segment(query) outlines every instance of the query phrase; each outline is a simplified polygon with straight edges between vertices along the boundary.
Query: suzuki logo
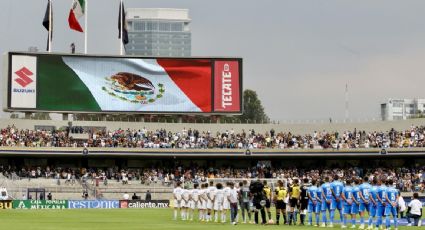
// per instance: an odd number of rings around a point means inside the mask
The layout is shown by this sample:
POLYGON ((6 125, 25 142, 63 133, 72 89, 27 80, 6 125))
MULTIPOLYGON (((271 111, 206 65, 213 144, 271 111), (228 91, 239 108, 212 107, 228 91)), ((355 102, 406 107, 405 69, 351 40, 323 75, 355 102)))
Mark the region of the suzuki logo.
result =
POLYGON ((14 73, 17 75, 18 75, 19 78, 16 78, 15 81, 20 85, 23 87, 25 87, 29 84, 33 82, 33 80, 28 76, 32 76, 33 74, 30 70, 25 67, 24 67, 14 73))

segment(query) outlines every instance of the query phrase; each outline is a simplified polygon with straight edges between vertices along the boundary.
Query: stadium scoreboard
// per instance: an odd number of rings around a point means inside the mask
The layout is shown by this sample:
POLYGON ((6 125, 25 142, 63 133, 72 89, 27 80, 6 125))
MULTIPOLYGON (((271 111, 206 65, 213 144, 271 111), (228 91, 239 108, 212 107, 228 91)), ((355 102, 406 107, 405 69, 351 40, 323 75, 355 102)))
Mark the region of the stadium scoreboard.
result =
POLYGON ((146 113, 185 114, 189 113, 202 114, 242 114, 242 58, 191 58, 123 56, 107 56, 42 53, 9 52, 5 54, 5 89, 6 97, 4 111, 35 112, 84 113, 146 113))

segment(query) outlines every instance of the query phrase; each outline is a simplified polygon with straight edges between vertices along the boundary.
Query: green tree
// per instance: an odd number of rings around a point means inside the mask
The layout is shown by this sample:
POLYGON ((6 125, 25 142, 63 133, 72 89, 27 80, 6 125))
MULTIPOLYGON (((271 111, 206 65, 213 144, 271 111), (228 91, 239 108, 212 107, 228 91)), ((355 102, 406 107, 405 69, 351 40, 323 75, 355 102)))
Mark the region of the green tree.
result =
POLYGON ((243 113, 239 118, 241 122, 247 122, 247 121, 252 123, 257 122, 257 123, 262 122, 269 122, 269 118, 265 112, 262 104, 260 99, 259 99, 257 94, 255 90, 246 89, 243 93, 243 113))

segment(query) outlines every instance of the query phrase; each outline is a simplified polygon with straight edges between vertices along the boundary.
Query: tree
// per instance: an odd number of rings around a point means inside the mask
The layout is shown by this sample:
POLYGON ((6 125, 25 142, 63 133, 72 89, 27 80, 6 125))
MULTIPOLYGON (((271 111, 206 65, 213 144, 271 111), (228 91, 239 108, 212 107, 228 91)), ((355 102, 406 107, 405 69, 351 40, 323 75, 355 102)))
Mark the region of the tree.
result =
POLYGON ((254 90, 246 89, 243 93, 243 114, 239 117, 242 123, 247 121, 252 123, 255 122, 268 122, 269 118, 265 112, 261 102, 257 94, 254 90))

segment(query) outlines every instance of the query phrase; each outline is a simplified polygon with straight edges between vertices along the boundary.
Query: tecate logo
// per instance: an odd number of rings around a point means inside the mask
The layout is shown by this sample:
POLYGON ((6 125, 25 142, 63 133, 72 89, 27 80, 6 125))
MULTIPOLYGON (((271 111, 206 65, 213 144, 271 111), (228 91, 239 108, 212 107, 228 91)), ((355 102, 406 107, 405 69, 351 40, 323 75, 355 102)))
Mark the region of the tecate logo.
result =
POLYGON ((232 80, 231 75, 230 68, 229 64, 226 63, 224 66, 222 73, 222 108, 224 109, 228 106, 232 106, 233 103, 232 98, 232 80))
POLYGON ((29 77, 33 75, 33 74, 30 70, 25 67, 24 67, 15 72, 15 74, 19 77, 14 79, 18 84, 25 88, 28 84, 32 83, 34 81, 29 77))

